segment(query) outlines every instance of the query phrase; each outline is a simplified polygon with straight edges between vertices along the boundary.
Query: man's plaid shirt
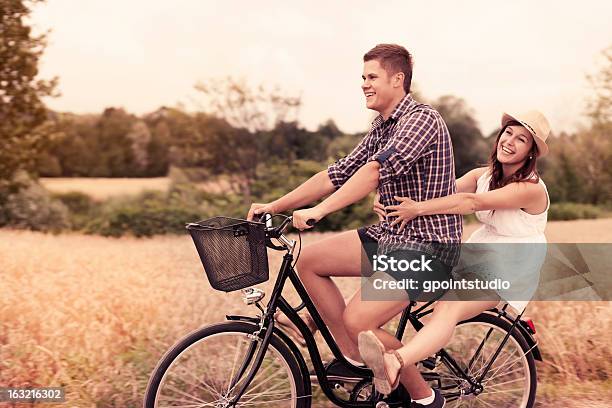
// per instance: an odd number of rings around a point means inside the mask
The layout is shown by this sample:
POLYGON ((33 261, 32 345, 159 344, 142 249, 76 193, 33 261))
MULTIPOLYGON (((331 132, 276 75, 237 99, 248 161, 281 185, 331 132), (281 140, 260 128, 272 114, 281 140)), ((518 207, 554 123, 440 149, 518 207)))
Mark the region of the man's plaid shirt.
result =
MULTIPOLYGON (((328 166, 328 174, 336 189, 340 188, 357 170, 370 161, 375 160, 380 163, 378 191, 379 190, 381 202, 384 206, 400 204, 394 200, 393 196, 408 197, 416 201, 424 201, 456 193, 456 188, 452 142, 446 125, 438 112, 428 105, 416 102, 410 95, 406 95, 385 122, 380 114, 373 122, 369 132, 349 155, 328 166)), ((383 220, 379 224, 368 227, 366 233, 379 242, 379 253, 386 253, 399 249, 415 249, 424 251, 436 256, 449 265, 455 265, 458 257, 457 247, 461 240, 462 232, 461 215, 447 215, 439 214, 418 217, 408 222, 403 232, 399 233, 399 224, 391 227, 389 221, 383 220)))

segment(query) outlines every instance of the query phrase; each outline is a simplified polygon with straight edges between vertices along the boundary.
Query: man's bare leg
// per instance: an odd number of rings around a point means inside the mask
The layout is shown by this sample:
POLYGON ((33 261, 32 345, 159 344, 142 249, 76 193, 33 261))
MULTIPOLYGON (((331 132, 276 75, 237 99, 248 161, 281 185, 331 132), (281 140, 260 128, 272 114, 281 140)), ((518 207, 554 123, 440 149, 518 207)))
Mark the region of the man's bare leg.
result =
MULTIPOLYGON (((380 328, 385 324, 404 310, 409 304, 409 300, 379 301, 369 300, 364 302, 361 298, 361 292, 359 289, 351 299, 345 310, 344 319, 344 324, 347 332, 350 339, 356 343, 358 334, 363 331, 372 330, 384 345, 388 349, 398 349, 403 346, 401 342, 391 334, 380 328)), ((407 363, 401 373, 400 381, 410 394, 412 399, 428 398, 431 394, 431 389, 428 383, 424 379, 415 365, 407 363)))
POLYGON ((361 265, 362 247, 360 239, 356 230, 336 234, 307 246, 303 249, 298 261, 297 268, 298 273, 311 298, 344 355, 356 361, 361 361, 356 342, 348 336, 343 323, 343 316, 346 304, 341 292, 331 278, 331 276, 344 277, 359 277, 361 273, 361 265))

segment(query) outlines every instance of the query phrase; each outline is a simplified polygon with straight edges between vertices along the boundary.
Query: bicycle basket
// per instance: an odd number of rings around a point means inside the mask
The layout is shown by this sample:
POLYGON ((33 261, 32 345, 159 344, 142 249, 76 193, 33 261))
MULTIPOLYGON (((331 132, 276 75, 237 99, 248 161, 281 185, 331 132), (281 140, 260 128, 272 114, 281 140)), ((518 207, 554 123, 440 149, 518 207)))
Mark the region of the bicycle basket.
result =
POLYGON ((227 292, 234 291, 267 281, 269 276, 265 234, 265 224, 220 216, 195 223, 188 224, 187 228, 191 235, 211 286, 215 289, 227 292))

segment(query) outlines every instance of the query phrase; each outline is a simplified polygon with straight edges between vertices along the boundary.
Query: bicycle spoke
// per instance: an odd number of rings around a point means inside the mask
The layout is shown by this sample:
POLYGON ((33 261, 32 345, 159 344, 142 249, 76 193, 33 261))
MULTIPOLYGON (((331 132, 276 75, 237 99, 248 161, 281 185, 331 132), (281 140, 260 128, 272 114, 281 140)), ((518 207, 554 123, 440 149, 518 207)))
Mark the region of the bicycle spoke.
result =
MULTIPOLYGON (((286 392, 282 392, 270 393, 266 391, 266 392, 257 393, 253 394, 246 394, 242 397, 241 398, 238 404, 239 405, 247 404, 249 403, 255 399, 262 396, 271 397, 275 396, 278 397, 282 396, 286 396, 287 394, 286 392), (245 397, 252 397, 249 399, 244 400, 245 397)), ((264 402, 272 402, 275 400, 267 400, 265 401, 261 401, 264 402)), ((288 397, 289 399, 292 397, 288 397)))
MULTIPOLYGON (((203 404, 199 403, 195 404, 177 405, 173 404, 168 406, 168 407, 175 408, 192 408, 211 407, 215 407, 220 400, 212 402, 203 404)), ((182 402, 182 400, 171 400, 174 401, 182 402)))
MULTIPOLYGON (((483 386, 490 382, 492 380, 497 378, 501 378, 518 372, 525 371, 521 368, 517 368, 517 369, 511 371, 496 375, 496 376, 488 378, 484 381, 482 382, 483 386)), ((525 378, 524 376, 520 378, 525 378)))
POLYGON ((513 380, 502 382, 504 383, 499 383, 486 388, 486 390, 490 390, 495 389, 507 384, 514 383, 518 381, 524 381, 525 377, 521 377, 523 378, 518 378, 513 380))
POLYGON ((169 388, 173 390, 179 394, 192 399, 196 401, 194 402, 205 403, 207 402, 203 400, 202 400, 183 391, 171 385, 168 385, 169 388))
MULTIPOLYGON (((495 352, 501 342, 501 339, 498 343, 498 341, 491 345, 491 350, 488 354, 486 358, 483 352, 482 355, 482 363, 477 371, 473 371, 473 375, 475 378, 479 378, 482 374, 487 366, 489 362, 489 356, 492 356, 495 352)), ((500 359, 504 354, 508 354, 507 352, 505 353, 500 353, 497 357, 497 359, 500 359)), ((507 359, 511 357, 513 353, 509 353, 509 355, 507 359)))
POLYGON ((491 373, 491 377, 488 378, 493 378, 498 372, 504 368, 508 368, 508 369, 512 367, 518 363, 522 360, 524 356, 521 356, 512 361, 512 362, 498 368, 494 371, 491 373))
POLYGON ((234 354, 234 357, 230 374, 227 387, 226 395, 229 395, 230 391, 230 388, 232 384, 232 380, 234 379, 235 370, 238 359, 238 356, 242 354, 240 352, 244 343, 244 339, 242 338, 238 338, 237 341, 239 343, 236 347, 236 350, 234 354))
POLYGON ((492 404, 487 402, 481 398, 478 398, 472 401, 477 404, 480 405, 487 407, 491 407, 496 408, 499 408, 492 404))
MULTIPOLYGON (((509 368, 513 366, 518 362, 522 360, 535 346, 534 344, 528 351, 524 353, 520 353, 520 356, 510 364, 506 364, 507 368, 509 368)), ((503 366, 499 368, 490 376, 493 376, 498 373, 501 368, 503 368, 503 366)))
POLYGON ((277 377, 283 373, 279 372, 274 365, 271 364, 262 371, 260 367, 260 369, 253 381, 250 385, 250 389, 253 390, 258 388, 272 379, 277 377), (276 372, 271 376, 267 375, 270 370, 274 370, 276 372), (255 381, 260 379, 264 379, 258 383, 255 381))
POLYGON ((496 391, 483 393, 483 395, 487 395, 505 393, 512 393, 521 392, 524 390, 521 388, 515 388, 515 389, 499 391, 496 391))
MULTIPOLYGON (((193 370, 192 370, 187 369, 183 371, 197 382, 189 383, 196 386, 204 390, 207 390, 218 397, 221 397, 221 393, 219 392, 210 385, 204 381, 204 377, 203 379, 198 378, 194 373, 193 370)), ((180 378, 185 378, 181 376, 180 378)))
MULTIPOLYGON (((247 374, 254 368, 255 359, 247 360, 252 342, 245 337, 250 333, 250 327, 245 331, 226 331, 213 332, 190 344, 180 351, 168 366, 161 379, 155 395, 155 408, 206 408, 223 406, 234 398, 238 390, 245 385, 247 374)), ((296 407, 296 383, 299 377, 294 377, 294 372, 287 358, 289 351, 283 352, 272 342, 263 356, 262 361, 253 379, 241 397, 237 406, 261 406, 265 404, 267 408, 296 407)), ((241 323, 228 325, 241 327, 241 323)))
POLYGON ((291 398, 284 398, 286 399, 282 399, 266 401, 253 402, 245 403, 239 402, 239 406, 252 406, 257 405, 274 403, 276 402, 291 401, 291 398))
MULTIPOLYGON (((267 372, 276 368, 274 365, 270 364, 269 366, 264 369, 264 371, 259 370, 252 382, 247 389, 247 391, 252 391, 258 388, 262 385, 284 373, 281 371, 276 370, 275 374, 271 376, 266 376, 267 372), (255 382, 263 378, 263 380, 258 383, 255 382)), ((228 391, 228 395, 234 391, 241 383, 239 381, 232 389, 228 391)))
MULTIPOLYGON (((488 360, 483 362, 483 364, 479 370, 473 375, 478 378, 479 378, 482 374, 488 363, 488 360)), ((513 352, 511 353, 504 353, 507 354, 506 358, 500 365, 496 365, 496 367, 503 367, 504 364, 511 358, 516 354, 513 352)), ((501 354, 497 356, 497 360, 498 359, 503 356, 501 354)), ((495 368, 492 365, 490 369, 491 369, 495 368)))
POLYGON ((483 350, 485 343, 493 331, 493 328, 490 328, 476 351, 474 356, 471 357, 469 363, 467 367, 468 371, 470 371, 475 360, 475 359, 479 357, 482 350, 483 350))
POLYGON ((505 342, 502 349, 497 353, 507 332, 503 328, 492 323, 477 321, 458 326, 450 343, 445 349, 451 359, 455 361, 465 372, 470 377, 476 379, 480 378, 489 365, 487 377, 482 380, 483 392, 478 395, 470 395, 470 387, 468 379, 454 369, 445 359, 433 369, 438 377, 432 377, 430 381, 439 381, 439 386, 445 395, 463 389, 468 391, 467 395, 456 398, 447 398, 448 408, 524 408, 529 394, 529 369, 526 365, 528 360, 525 353, 515 338, 511 337, 505 342), (495 354, 495 361, 490 362, 495 354))
MULTIPOLYGON (((254 391, 256 389, 260 388, 261 386, 278 377, 278 373, 274 375, 269 377, 265 380, 261 382, 255 387, 251 388, 250 391, 254 391)), ((278 388, 279 384, 282 386, 282 385, 286 385, 281 382, 279 383, 277 383, 276 386, 273 387, 268 390, 270 390, 278 388)))

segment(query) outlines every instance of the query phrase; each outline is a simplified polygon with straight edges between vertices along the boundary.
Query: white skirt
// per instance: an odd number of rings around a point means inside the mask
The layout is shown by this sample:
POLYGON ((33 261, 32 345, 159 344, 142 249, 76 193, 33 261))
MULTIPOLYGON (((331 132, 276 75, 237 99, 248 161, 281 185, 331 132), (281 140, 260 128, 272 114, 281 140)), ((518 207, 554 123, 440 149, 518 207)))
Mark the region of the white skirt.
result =
POLYGON ((473 245, 462 245, 459 263, 453 270, 453 278, 458 279, 468 276, 491 282, 497 278, 508 283, 507 289, 496 289, 497 294, 519 313, 523 311, 537 290, 540 277, 540 270, 546 257, 547 248, 544 234, 526 237, 514 237, 498 235, 485 225, 483 225, 471 235, 465 244, 475 244, 473 245))

